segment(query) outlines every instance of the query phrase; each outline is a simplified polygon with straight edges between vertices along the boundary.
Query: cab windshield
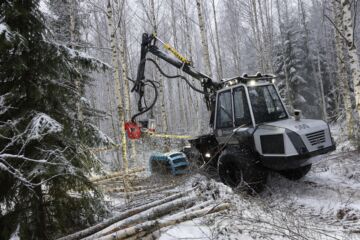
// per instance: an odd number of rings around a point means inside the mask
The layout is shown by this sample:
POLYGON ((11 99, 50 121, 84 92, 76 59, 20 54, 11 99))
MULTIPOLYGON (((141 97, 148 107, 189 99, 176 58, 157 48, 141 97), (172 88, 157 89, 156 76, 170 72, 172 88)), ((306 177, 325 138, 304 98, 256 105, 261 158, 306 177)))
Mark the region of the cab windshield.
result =
POLYGON ((277 92, 273 85, 266 85, 260 86, 248 87, 248 90, 252 108, 256 124, 275 121, 287 118, 288 117, 283 105, 277 92))

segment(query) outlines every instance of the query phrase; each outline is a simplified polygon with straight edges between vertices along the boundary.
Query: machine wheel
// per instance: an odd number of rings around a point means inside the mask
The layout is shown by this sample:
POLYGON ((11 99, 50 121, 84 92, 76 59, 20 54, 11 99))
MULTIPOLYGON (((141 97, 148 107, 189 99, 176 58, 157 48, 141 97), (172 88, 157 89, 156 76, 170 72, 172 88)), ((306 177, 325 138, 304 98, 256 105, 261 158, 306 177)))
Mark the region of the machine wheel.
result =
POLYGON ((253 155, 248 151, 243 151, 239 149, 235 148, 231 148, 224 151, 220 156, 218 162, 218 173, 220 178, 223 183, 233 188, 241 190, 245 190, 251 193, 258 192, 262 191, 266 183, 268 172, 267 170, 255 163, 255 159, 253 155))
POLYGON ((310 164, 299 168, 293 169, 291 169, 279 171, 280 174, 288 179, 292 180, 296 180, 300 179, 306 175, 310 170, 312 165, 310 164))

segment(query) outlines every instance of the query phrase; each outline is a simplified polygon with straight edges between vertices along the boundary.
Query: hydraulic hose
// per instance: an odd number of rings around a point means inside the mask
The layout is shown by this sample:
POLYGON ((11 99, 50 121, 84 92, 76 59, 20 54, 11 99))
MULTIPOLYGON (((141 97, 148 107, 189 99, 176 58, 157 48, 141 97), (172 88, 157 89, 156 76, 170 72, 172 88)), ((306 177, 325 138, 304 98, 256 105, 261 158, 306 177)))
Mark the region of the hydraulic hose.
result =
POLYGON ((145 61, 149 61, 153 63, 162 75, 168 78, 172 79, 176 78, 180 78, 184 80, 193 90, 202 94, 203 94, 207 95, 208 93, 204 91, 198 89, 191 84, 184 76, 180 75, 169 75, 163 71, 156 61, 150 58, 147 58, 143 60, 145 61))
MULTIPOLYGON (((137 80, 136 81, 128 77, 128 81, 129 80, 134 83, 134 86, 131 91, 135 91, 139 92, 140 96, 139 102, 143 96, 143 93, 142 86, 147 85, 146 83, 149 83, 148 87, 149 86, 150 86, 154 89, 155 93, 154 99, 150 105, 148 107, 145 101, 145 109, 141 110, 140 106, 139 108, 140 112, 137 113, 132 116, 131 121, 134 122, 137 117, 149 111, 155 104, 157 100, 158 96, 158 87, 155 83, 159 84, 160 86, 160 83, 153 80, 146 80, 145 82, 137 80)), ((200 90, 190 83, 188 79, 181 75, 170 75, 164 72, 156 61, 150 58, 144 58, 140 63, 140 65, 147 61, 148 61, 152 62, 161 74, 167 78, 173 79, 175 78, 179 78, 183 80, 188 84, 190 88, 199 93, 206 95, 210 94, 205 91, 200 90)))
POLYGON ((157 100, 158 96, 158 91, 156 86, 154 82, 155 81, 150 80, 146 80, 145 83, 148 83, 153 87, 155 94, 153 101, 150 106, 147 107, 143 110, 138 113, 134 114, 131 119, 132 122, 135 122, 136 117, 137 117, 149 111, 155 104, 157 100))

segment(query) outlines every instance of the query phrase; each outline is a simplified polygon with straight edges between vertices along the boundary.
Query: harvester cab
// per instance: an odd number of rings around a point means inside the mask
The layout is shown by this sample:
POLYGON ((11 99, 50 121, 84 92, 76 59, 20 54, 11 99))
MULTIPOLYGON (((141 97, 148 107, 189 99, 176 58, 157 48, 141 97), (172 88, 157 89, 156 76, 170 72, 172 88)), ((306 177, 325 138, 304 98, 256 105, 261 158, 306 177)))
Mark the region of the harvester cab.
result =
MULTIPOLYGON (((191 148, 182 150, 192 162, 199 164, 201 168, 207 169, 212 167, 216 169, 221 180, 226 184, 232 187, 241 187, 257 191, 261 190, 265 183, 269 171, 276 171, 289 179, 296 180, 306 175, 314 162, 320 160, 322 155, 335 150, 335 144, 332 138, 328 124, 321 120, 303 119, 300 111, 294 111, 294 116, 290 115, 274 83, 276 76, 258 73, 254 75, 245 75, 219 81, 214 81, 208 76, 196 70, 189 61, 168 44, 158 41, 156 35, 144 34, 141 50, 141 56, 137 78, 134 82, 133 91, 137 92, 139 97, 138 106, 139 113, 133 115, 131 123, 135 126, 139 126, 136 118, 151 109, 157 100, 157 85, 154 81, 145 79, 145 62, 151 62, 167 78, 179 78, 185 81, 191 89, 204 95, 207 108, 211 111, 210 125, 213 129, 212 133, 195 137, 189 140, 191 148), (179 69, 201 83, 202 90, 198 88, 182 75, 171 76, 165 73, 153 59, 147 57, 147 53, 151 53, 173 66, 179 69), (144 106, 143 102, 146 86, 153 88, 155 97, 152 103, 144 106), (157 47, 156 42, 160 42, 169 53, 157 47)), ((133 135, 137 138, 141 136, 138 134, 133 135)))

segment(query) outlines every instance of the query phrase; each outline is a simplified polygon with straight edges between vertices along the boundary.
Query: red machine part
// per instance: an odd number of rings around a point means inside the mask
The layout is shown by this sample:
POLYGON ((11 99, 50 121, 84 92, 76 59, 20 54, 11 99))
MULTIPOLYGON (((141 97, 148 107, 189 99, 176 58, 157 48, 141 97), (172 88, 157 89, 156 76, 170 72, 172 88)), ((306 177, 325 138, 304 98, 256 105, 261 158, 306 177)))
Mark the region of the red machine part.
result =
POLYGON ((125 124, 125 128, 127 135, 130 139, 139 139, 141 136, 141 126, 134 122, 126 122, 125 124))

